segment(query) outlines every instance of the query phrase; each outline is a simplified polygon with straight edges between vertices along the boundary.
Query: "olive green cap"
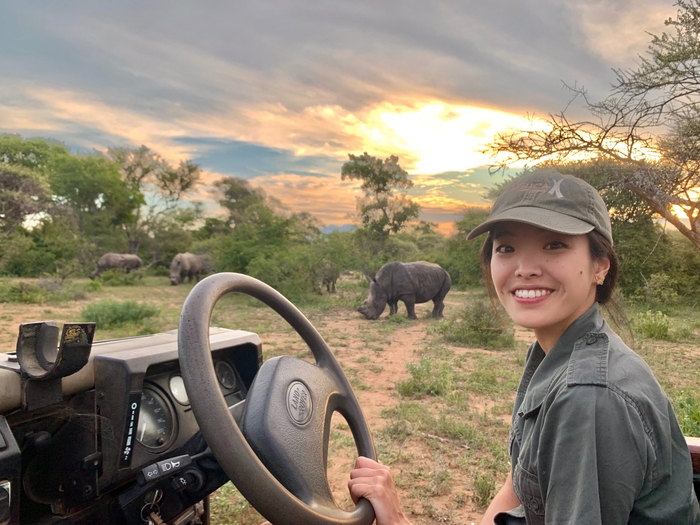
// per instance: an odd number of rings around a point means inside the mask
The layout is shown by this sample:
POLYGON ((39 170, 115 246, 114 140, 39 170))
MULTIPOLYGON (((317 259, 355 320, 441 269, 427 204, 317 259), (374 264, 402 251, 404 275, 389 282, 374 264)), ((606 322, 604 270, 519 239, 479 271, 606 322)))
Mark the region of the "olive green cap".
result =
POLYGON ((488 219, 470 232, 466 238, 470 240, 492 229, 496 223, 508 221, 522 222, 548 230, 571 235, 585 234, 593 230, 599 231, 612 245, 613 241, 610 220, 605 203, 595 188, 581 179, 551 170, 542 170, 513 180, 503 191, 494 204, 488 219))

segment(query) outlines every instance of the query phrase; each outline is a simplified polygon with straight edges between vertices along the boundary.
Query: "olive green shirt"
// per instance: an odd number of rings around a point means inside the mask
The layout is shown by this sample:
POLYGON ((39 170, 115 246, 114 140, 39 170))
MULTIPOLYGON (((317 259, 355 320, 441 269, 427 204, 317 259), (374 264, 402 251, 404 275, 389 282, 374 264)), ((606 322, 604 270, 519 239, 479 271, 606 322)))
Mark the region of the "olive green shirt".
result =
POLYGON ((514 490, 522 505, 513 515, 524 515, 528 524, 577 525, 700 524, 700 509, 693 490, 691 462, 685 441, 669 401, 646 363, 622 342, 603 320, 597 303, 572 324, 546 355, 537 342, 530 347, 514 406, 510 444, 514 490))

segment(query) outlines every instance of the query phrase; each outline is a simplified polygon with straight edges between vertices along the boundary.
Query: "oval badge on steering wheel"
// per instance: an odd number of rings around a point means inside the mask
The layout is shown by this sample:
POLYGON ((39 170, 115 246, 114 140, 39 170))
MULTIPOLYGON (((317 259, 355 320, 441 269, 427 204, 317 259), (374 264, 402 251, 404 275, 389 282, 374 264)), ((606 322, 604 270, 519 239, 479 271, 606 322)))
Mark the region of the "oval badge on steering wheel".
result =
POLYGON ((287 405, 288 411, 294 423, 300 426, 305 425, 310 420, 312 412, 312 402, 310 392, 306 385, 299 381, 294 381, 289 387, 287 393, 287 405))

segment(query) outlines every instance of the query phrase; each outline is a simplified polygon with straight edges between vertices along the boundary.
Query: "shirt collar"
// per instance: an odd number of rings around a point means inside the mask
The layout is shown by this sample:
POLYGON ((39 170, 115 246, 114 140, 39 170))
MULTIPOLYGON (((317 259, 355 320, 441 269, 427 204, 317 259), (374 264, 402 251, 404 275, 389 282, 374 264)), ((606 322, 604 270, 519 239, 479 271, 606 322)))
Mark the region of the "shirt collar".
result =
POLYGON ((539 344, 535 341, 529 353, 519 393, 525 396, 518 412, 521 414, 525 414, 539 407, 543 401, 551 382, 553 374, 568 363, 574 350, 575 343, 587 334, 601 332, 604 328, 605 322, 600 312, 599 303, 595 303, 581 316, 570 325, 546 355, 539 344))

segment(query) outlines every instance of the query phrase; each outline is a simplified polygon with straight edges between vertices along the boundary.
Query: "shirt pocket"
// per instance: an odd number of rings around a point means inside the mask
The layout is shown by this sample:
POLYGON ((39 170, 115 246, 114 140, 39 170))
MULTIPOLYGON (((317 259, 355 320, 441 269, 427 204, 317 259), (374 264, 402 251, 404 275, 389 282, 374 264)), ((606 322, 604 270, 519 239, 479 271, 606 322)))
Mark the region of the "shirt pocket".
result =
POLYGON ((518 463, 514 469, 513 478, 513 487, 516 494, 522 505, 526 508, 528 512, 538 516, 544 516, 545 509, 544 502, 539 486, 538 477, 525 469, 518 463))

